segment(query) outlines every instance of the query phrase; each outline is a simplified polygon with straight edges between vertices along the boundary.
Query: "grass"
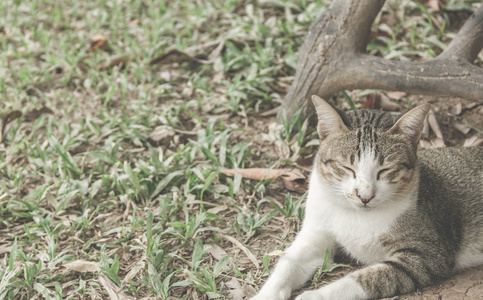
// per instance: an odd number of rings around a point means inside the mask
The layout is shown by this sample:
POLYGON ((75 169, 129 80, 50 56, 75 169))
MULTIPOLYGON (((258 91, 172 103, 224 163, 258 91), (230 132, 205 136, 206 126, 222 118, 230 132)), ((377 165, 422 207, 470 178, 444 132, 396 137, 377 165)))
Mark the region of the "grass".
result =
MULTIPOLYGON (((274 250, 284 248, 298 229, 303 215, 303 194, 287 193, 277 180, 254 181, 220 174, 222 168, 273 167, 294 166, 294 161, 315 151, 317 133, 299 114, 292 120, 283 119, 283 125, 270 125, 275 119, 259 115, 279 105, 282 96, 272 86, 290 83, 295 72, 298 50, 309 27, 330 3, 322 0, 312 2, 295 0, 266 2, 226 1, 72 1, 6 0, 0 2, 0 38, 2 50, 0 57, 0 110, 4 132, 0 148, 0 299, 106 299, 117 294, 138 299, 169 298, 193 299, 232 298, 251 295, 268 276, 274 250), (220 42, 224 50, 209 63, 187 62, 176 64, 150 65, 150 61, 173 48, 206 60, 220 42), (90 38, 99 33, 107 40, 110 51, 90 50, 90 38), (15 111, 21 117, 8 119, 15 111)), ((402 0, 395 26, 374 28, 375 37, 367 49, 374 54, 400 60, 419 59, 439 54, 454 33, 448 13, 435 13, 417 2, 402 0)), ((463 10, 471 3, 448 1, 448 9, 463 10)), ((316 279, 329 269, 324 268, 316 275, 316 279)))

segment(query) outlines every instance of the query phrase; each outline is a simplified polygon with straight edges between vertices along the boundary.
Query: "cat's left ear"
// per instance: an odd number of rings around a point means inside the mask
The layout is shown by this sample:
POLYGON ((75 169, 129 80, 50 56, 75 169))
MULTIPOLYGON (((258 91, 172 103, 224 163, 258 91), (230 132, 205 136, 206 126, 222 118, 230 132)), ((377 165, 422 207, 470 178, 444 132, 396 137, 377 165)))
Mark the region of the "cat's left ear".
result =
POLYGON ((318 119, 317 130, 321 141, 324 140, 328 135, 335 134, 350 131, 344 123, 342 117, 338 111, 323 99, 313 94, 312 99, 313 103, 316 109, 318 119))
POLYGON ((421 133, 424 121, 430 109, 431 105, 429 104, 424 104, 416 107, 406 113, 394 124, 392 128, 388 130, 388 133, 393 134, 402 134, 409 138, 413 145, 417 146, 418 143, 421 136, 421 133))

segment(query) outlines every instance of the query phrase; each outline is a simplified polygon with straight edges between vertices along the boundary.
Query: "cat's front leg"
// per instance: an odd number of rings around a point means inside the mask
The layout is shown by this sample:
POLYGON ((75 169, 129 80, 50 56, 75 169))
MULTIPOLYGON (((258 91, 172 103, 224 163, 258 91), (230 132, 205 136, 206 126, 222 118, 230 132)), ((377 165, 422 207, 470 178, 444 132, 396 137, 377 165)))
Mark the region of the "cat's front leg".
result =
POLYGON ((367 294, 362 287, 355 279, 350 276, 347 276, 334 282, 317 290, 309 291, 303 293, 296 298, 296 300, 354 300, 369 299, 367 294))
POLYGON ((412 248, 404 248, 396 251, 396 255, 380 263, 374 264, 358 270, 346 276, 315 291, 309 291, 302 294, 295 299, 298 300, 352 300, 375 299, 389 297, 414 291, 417 288, 429 285, 432 281, 441 279, 447 277, 451 272, 452 268, 452 261, 445 258, 449 255, 445 255, 443 250, 438 254, 420 256, 419 252, 426 253, 424 250, 419 250, 412 248))
POLYGON ((266 283, 259 292, 252 300, 285 300, 289 298, 292 291, 307 281, 314 274, 316 270, 323 262, 326 249, 328 249, 330 254, 333 254, 335 249, 335 241, 329 234, 311 229, 311 230, 303 228, 289 248, 285 250, 285 255, 281 257, 271 275, 266 283))

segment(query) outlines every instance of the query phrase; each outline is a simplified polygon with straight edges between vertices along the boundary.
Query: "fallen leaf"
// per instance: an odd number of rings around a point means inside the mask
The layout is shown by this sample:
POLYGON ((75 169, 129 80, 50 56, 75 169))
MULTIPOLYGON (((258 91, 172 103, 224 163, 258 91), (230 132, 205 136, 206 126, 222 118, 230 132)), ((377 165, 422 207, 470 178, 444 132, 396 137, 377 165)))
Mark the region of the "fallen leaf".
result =
POLYGON ((281 106, 276 106, 278 107, 275 107, 271 109, 261 113, 260 114, 261 117, 268 117, 277 115, 281 108, 281 106))
POLYGON ((230 299, 237 300, 242 300, 246 296, 242 287, 238 280, 234 277, 229 281, 224 284, 230 289, 229 294, 230 292, 230 299))
MULTIPOLYGON (((436 118, 434 112, 431 110, 430 110, 427 117, 428 121, 429 124, 432 130, 439 139, 443 140, 443 135, 436 118)), ((444 145, 444 142, 443 143, 444 145)))
POLYGON ((0 136, 0 142, 3 142, 4 140, 4 135, 6 127, 8 124, 10 122, 20 117, 22 114, 20 111, 16 110, 15 110, 8 113, 0 115, 0 120, 1 122, 0 127, 1 125, 0 136))
POLYGON ((380 107, 381 98, 380 94, 377 94, 373 93, 366 96, 366 101, 362 104, 360 108, 367 109, 379 109, 380 107))
POLYGON ((406 92, 395 91, 391 91, 393 92, 386 92, 386 95, 391 99, 398 100, 408 95, 407 94, 406 92))
POLYGON ((111 48, 107 42, 107 40, 103 35, 99 34, 94 34, 91 38, 90 42, 90 46, 89 51, 93 52, 94 51, 98 49, 102 50, 106 52, 112 52, 112 50, 111 48))
POLYGON ((35 120, 41 116, 43 114, 54 114, 54 112, 49 108, 45 106, 41 107, 43 108, 37 109, 33 109, 24 114, 26 115, 25 116, 26 120, 31 121, 35 120))
MULTIPOLYGON (((190 52, 204 51, 205 49, 192 48, 191 51, 183 51, 176 49, 171 49, 167 50, 164 54, 153 59, 148 64, 153 65, 158 64, 163 65, 177 63, 189 62, 194 61, 203 64, 210 64, 214 62, 218 57, 220 57, 222 52, 225 47, 225 40, 217 42, 217 47, 213 49, 211 53, 207 56, 203 54, 199 53, 194 54, 190 54, 190 52), (203 59, 198 57, 207 57, 207 59, 203 59)), ((211 42, 210 46, 214 44, 211 42)))
POLYGON ((467 134, 471 131, 471 127, 465 124, 457 123, 456 123, 452 126, 455 128, 459 131, 463 133, 463 134, 467 134))
POLYGON ((84 273, 85 272, 97 272, 98 270, 98 263, 96 262, 80 260, 76 260, 76 261, 64 264, 61 266, 71 270, 84 273))
POLYGON ((466 139, 463 145, 463 147, 470 147, 483 146, 483 138, 477 137, 478 136, 473 136, 473 137, 466 139))
POLYGON ((244 252, 257 269, 259 268, 259 264, 255 256, 251 253, 249 249, 240 242, 234 238, 230 236, 220 233, 219 236, 229 241, 244 252))
POLYGON ((463 106, 462 103, 458 103, 454 106, 449 108, 448 111, 450 114, 455 115, 461 115, 464 111, 471 110, 480 105, 482 104, 480 104, 475 102, 471 102, 463 106))
POLYGON ((285 254, 287 253, 281 250, 274 250, 267 254, 269 256, 279 256, 279 257, 287 255, 285 254))
POLYGON ((306 178, 305 177, 300 170, 296 169, 293 169, 293 170, 285 174, 283 174, 281 178, 286 189, 298 192, 303 193, 308 190, 306 178))
POLYGON ((223 49, 224 49, 225 43, 224 41, 221 41, 218 45, 208 56, 208 62, 214 62, 214 60, 221 56, 223 49))
POLYGON ((442 7, 442 2, 441 4, 440 0, 428 0, 428 4, 430 8, 431 7, 435 12, 439 12, 440 11, 442 7))
POLYGON ((122 70, 127 64, 129 62, 133 60, 132 57, 120 57, 112 60, 111 61, 109 64, 100 64, 99 67, 100 70, 108 70, 113 68, 117 66, 118 68, 122 70))
POLYGON ((114 283, 106 276, 102 274, 99 277, 99 281, 104 288, 107 292, 111 300, 126 300, 135 299, 135 298, 128 296, 121 292, 120 293, 120 288, 114 283))
POLYGON ((229 176, 233 176, 237 173, 241 174, 244 178, 256 180, 269 179, 273 179, 279 177, 281 177, 285 187, 286 188, 292 191, 303 192, 307 191, 307 182, 305 177, 300 170, 296 169, 279 169, 257 168, 249 168, 247 169, 226 169, 221 171, 222 174, 229 176))
POLYGON ((182 51, 175 49, 171 49, 164 54, 151 60, 149 63, 151 65, 159 64, 162 65, 185 62, 196 61, 200 62, 198 59, 182 51))
POLYGON ((228 255, 226 251, 216 244, 208 244, 208 251, 215 259, 220 260, 226 256, 228 255))
POLYGON ((399 110, 399 104, 396 103, 392 101, 391 100, 390 98, 384 95, 381 95, 381 100, 380 105, 383 110, 390 111, 395 111, 399 110))
MULTIPOLYGON (((228 254, 226 251, 216 244, 209 244, 207 245, 208 251, 216 260, 220 260, 228 255, 228 254)), ((233 259, 231 257, 228 259, 228 263, 224 266, 223 270, 226 271, 232 270, 233 263, 233 259)))
POLYGON ((243 178, 251 179, 255 180, 270 179, 276 178, 290 171, 292 169, 279 169, 257 168, 248 168, 246 169, 227 169, 221 170, 221 174, 222 173, 228 176, 233 176, 237 173, 241 174, 243 178))
POLYGON ((162 125, 154 128, 154 130, 149 134, 149 138, 156 142, 158 142, 167 138, 170 138, 175 135, 175 131, 172 127, 164 125, 162 125))
POLYGON ((5 245, 0 245, 0 255, 2 255, 6 253, 10 252, 10 250, 12 247, 12 245, 10 244, 3 244, 5 245))
POLYGON ((449 108, 449 113, 454 114, 452 115, 457 115, 457 116, 461 114, 463 110, 462 104, 461 103, 457 103, 456 105, 449 108))
POLYGON ((429 139, 430 135, 430 129, 428 121, 428 120, 427 116, 423 122, 423 127, 421 131, 421 139, 429 139))
POLYGON ((126 275, 122 281, 121 284, 120 290, 122 290, 123 287, 134 278, 139 271, 144 268, 146 258, 144 257, 136 263, 130 270, 126 275))

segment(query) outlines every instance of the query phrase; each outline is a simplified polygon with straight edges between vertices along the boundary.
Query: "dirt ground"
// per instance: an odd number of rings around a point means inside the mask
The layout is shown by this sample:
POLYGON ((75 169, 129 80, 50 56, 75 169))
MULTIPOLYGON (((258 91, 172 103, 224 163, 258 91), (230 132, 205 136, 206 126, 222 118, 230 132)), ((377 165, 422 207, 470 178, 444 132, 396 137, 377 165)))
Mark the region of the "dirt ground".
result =
POLYGON ((468 300, 479 299, 483 299, 483 266, 461 271, 451 278, 447 280, 430 287, 425 288, 415 293, 385 299, 400 300, 458 300, 463 299, 468 300))

